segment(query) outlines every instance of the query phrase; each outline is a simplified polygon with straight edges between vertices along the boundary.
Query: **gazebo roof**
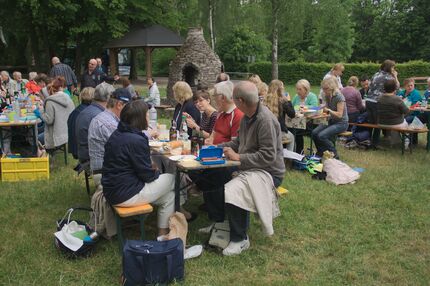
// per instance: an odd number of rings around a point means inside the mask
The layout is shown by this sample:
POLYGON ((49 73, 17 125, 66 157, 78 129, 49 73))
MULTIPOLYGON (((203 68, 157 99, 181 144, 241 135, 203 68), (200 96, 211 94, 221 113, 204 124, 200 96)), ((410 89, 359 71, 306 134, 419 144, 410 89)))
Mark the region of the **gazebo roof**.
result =
POLYGON ((172 31, 160 25, 155 25, 145 28, 140 28, 134 29, 127 33, 121 38, 112 40, 112 41, 105 45, 105 48, 126 48, 149 47, 179 47, 183 45, 184 40, 179 35, 172 31))

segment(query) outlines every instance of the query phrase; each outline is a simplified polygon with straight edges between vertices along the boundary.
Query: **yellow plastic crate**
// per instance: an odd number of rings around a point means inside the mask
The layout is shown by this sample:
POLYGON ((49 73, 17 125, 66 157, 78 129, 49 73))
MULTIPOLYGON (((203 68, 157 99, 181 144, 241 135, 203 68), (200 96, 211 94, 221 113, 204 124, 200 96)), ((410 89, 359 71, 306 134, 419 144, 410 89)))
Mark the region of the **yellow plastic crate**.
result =
POLYGON ((27 180, 36 180, 49 179, 49 155, 39 158, 0 158, 1 172, 1 180, 4 182, 11 182, 27 180))

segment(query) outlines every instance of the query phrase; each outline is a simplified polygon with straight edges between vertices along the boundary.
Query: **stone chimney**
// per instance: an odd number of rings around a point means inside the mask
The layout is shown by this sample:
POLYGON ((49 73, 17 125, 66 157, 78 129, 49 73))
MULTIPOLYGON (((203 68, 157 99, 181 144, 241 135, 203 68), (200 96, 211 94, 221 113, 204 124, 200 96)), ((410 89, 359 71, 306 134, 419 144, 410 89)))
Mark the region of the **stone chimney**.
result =
POLYGON ((208 87, 212 87, 216 80, 216 78, 221 71, 222 64, 218 56, 205 41, 202 28, 190 28, 186 39, 183 45, 179 50, 169 66, 169 77, 167 91, 168 101, 173 102, 173 97, 172 86, 178 81, 185 81, 190 85, 194 92, 196 91, 198 86, 208 87))

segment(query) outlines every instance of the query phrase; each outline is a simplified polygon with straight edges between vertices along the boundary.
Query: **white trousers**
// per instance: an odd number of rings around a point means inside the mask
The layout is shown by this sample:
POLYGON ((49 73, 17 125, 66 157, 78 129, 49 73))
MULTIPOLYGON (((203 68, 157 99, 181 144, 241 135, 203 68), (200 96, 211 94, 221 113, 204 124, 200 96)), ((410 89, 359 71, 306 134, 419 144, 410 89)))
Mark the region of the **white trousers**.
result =
POLYGON ((169 224, 168 222, 170 215, 174 213, 175 208, 174 201, 175 197, 174 190, 175 176, 171 174, 161 174, 158 179, 150 183, 146 183, 144 187, 138 194, 126 201, 117 206, 133 206, 145 203, 150 203, 158 206, 158 228, 168 228, 169 224))

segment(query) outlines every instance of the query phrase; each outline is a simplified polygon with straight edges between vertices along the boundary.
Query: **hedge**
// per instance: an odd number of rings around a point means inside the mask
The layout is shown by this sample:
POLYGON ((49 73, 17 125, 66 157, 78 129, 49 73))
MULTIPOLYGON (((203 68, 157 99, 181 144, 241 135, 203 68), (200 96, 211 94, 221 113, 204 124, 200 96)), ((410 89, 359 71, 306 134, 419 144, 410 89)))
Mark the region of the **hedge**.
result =
MULTIPOLYGON (((278 69, 280 81, 281 80, 286 84, 293 85, 300 79, 306 79, 310 81, 311 85, 319 85, 325 74, 331 69, 334 64, 325 63, 290 62, 292 63, 280 63, 278 69)), ((396 65, 399 75, 399 79, 401 83, 405 78, 421 76, 430 76, 430 63, 421 61, 411 61, 413 62, 401 63, 396 65)), ((380 64, 374 63, 345 63, 345 70, 342 77, 342 83, 345 85, 350 76, 359 76, 366 75, 370 78, 379 70, 380 64)), ((248 72, 255 74, 257 74, 267 83, 271 81, 271 62, 258 62, 248 65, 248 72)))

